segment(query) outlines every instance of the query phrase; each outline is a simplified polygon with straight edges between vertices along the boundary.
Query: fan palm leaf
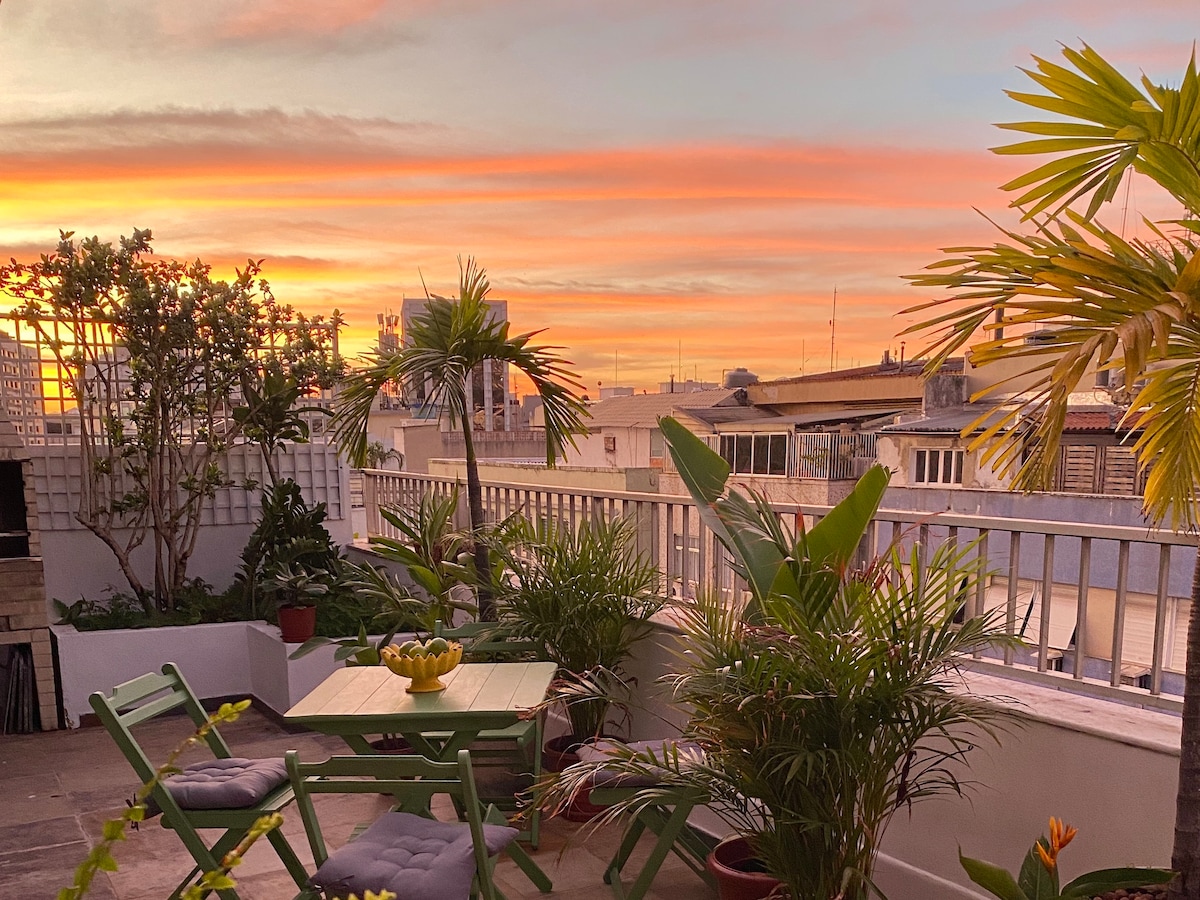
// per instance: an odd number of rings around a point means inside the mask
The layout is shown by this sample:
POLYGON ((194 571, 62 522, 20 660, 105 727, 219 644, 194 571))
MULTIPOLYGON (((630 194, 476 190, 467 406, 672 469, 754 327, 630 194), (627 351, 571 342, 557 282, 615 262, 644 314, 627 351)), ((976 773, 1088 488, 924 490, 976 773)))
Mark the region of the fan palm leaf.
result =
POLYGON ((1040 137, 994 148, 994 152, 1005 155, 1064 154, 1001 186, 1007 191, 1024 190, 1010 205, 1024 209, 1026 221, 1047 210, 1057 213, 1080 198, 1090 197, 1085 217, 1091 219, 1105 202, 1113 201, 1124 173, 1131 168, 1150 177, 1173 195, 1191 215, 1200 215, 1200 84, 1193 54, 1178 88, 1162 87, 1142 77, 1140 89, 1086 44, 1081 50, 1062 48, 1070 68, 1035 57, 1036 69, 1022 70, 1048 93, 1041 94, 1008 91, 1009 96, 1025 105, 1065 117, 1071 121, 1029 121, 1000 124, 999 128, 1040 137))
MULTIPOLYGON (((1027 208, 1024 219, 1038 222, 1034 236, 1005 232, 1006 240, 991 247, 948 248, 946 257, 908 279, 918 285, 952 292, 913 309, 933 314, 912 330, 930 333, 930 367, 937 367, 951 354, 969 347, 973 364, 983 365, 1003 360, 1025 360, 1023 376, 1035 382, 984 422, 982 418, 963 433, 980 429, 972 446, 983 446, 994 467, 1015 472, 1019 487, 1042 487, 1054 468, 1070 395, 1092 368, 1124 368, 1125 384, 1133 387, 1124 419, 1140 469, 1148 470, 1143 504, 1150 519, 1190 530, 1200 525, 1200 260, 1196 238, 1200 211, 1200 83, 1193 53, 1177 89, 1156 85, 1145 77, 1135 86, 1086 44, 1081 51, 1064 48, 1067 67, 1036 59, 1038 69, 1026 72, 1047 94, 1010 93, 1017 101, 1068 120, 1021 122, 1000 126, 1037 138, 995 149, 1004 154, 1052 154, 1056 157, 1002 187, 1023 192, 1011 205, 1027 208), (1130 168, 1151 178, 1183 205, 1187 217, 1173 235, 1150 223, 1154 241, 1127 241, 1093 221, 1100 207, 1113 199, 1121 178, 1130 168), (1036 345, 1023 342, 1029 327, 1043 328, 1036 345), (1074 212, 1069 205, 1087 200, 1084 212, 1074 212)), ((1180 771, 1172 865, 1179 875, 1170 888, 1171 900, 1200 900, 1200 656, 1200 560, 1198 556, 1188 634, 1180 771)), ((983 393, 1005 390, 1002 382, 983 393)))

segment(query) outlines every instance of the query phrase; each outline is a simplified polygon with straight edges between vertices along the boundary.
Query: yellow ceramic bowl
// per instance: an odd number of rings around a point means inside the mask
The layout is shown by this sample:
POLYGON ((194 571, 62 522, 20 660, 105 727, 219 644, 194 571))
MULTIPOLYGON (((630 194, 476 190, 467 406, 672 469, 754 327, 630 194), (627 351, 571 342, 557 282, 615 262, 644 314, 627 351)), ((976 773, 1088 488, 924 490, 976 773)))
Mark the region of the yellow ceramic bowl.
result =
POLYGON ((463 650, 461 643, 451 642, 448 650, 435 656, 399 656, 389 655, 384 658, 384 663, 393 673, 410 678, 412 682, 407 688, 407 692, 431 692, 445 689, 445 685, 439 680, 439 676, 447 673, 454 669, 461 661, 463 650))

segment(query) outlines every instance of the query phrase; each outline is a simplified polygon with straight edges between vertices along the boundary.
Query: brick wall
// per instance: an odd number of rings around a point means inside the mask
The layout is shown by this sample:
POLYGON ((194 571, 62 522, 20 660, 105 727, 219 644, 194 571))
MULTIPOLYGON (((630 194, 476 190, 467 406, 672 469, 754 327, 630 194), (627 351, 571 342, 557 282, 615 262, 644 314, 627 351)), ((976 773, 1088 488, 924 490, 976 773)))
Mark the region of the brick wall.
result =
POLYGON ((29 557, 0 558, 0 646, 28 644, 32 651, 37 701, 42 728, 49 731, 56 728, 58 719, 54 683, 54 674, 39 531, 37 498, 33 475, 33 468, 20 437, 8 422, 0 420, 0 460, 20 461, 29 541, 29 557))

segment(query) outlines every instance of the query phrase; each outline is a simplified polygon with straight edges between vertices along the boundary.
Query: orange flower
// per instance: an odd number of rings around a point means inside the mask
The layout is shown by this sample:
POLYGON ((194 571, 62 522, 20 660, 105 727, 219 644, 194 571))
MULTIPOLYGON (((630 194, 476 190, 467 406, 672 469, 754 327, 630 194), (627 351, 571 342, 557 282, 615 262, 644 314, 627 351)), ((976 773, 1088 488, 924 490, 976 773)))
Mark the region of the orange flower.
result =
POLYGON ((1056 854, 1052 851, 1047 851, 1040 839, 1035 843, 1034 847, 1044 868, 1049 872, 1053 873, 1056 868, 1056 854))
POLYGON ((1077 829, 1065 824, 1061 819, 1051 817, 1050 822, 1051 844, 1050 849, 1055 859, 1058 853, 1070 843, 1077 833, 1077 829))
POLYGON ((1058 853, 1068 845, 1077 833, 1077 829, 1065 824, 1061 819, 1052 816, 1049 821, 1050 838, 1048 847, 1044 845, 1040 838, 1035 844, 1035 849, 1042 864, 1050 873, 1056 869, 1058 853))

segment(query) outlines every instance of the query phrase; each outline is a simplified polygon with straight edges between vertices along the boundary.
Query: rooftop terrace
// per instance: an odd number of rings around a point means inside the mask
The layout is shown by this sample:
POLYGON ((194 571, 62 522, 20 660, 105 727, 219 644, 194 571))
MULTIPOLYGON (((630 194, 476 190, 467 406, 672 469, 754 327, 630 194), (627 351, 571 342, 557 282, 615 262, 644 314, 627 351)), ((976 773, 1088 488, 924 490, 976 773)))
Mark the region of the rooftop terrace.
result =
MULTIPOLYGON (((5 737, 0 744, 0 796, 7 798, 0 812, 0 897, 27 900, 49 900, 71 882, 73 871, 95 841, 105 820, 116 815, 136 788, 136 777, 104 728, 93 728, 5 737)), ((100 873, 89 896, 101 900, 160 900, 168 895, 190 867, 190 859, 177 837, 153 821, 144 825, 116 850, 119 872, 100 873)), ((540 848, 533 856, 554 882, 554 898, 580 900, 610 896, 601 874, 619 839, 619 828, 606 828, 581 836, 580 827, 556 818, 544 822, 540 848)), ((221 730, 239 755, 274 756, 294 747, 305 759, 318 760, 347 750, 340 739, 307 733, 290 733, 253 709, 221 730)), ((243 900, 279 900, 293 897, 297 890, 266 841, 253 848, 235 874, 243 900)), ((370 821, 388 808, 383 797, 317 797, 318 813, 331 846, 340 845, 358 822, 370 821)), ((163 758, 190 732, 190 723, 182 715, 147 724, 138 734, 152 757, 163 758)), ((647 898, 661 900, 684 886, 696 900, 715 896, 674 857, 667 860, 647 898)), ((504 858, 498 866, 495 882, 509 900, 542 897, 510 860, 504 858)), ((285 813, 284 831, 303 861, 310 867, 312 860, 298 815, 285 813)))

